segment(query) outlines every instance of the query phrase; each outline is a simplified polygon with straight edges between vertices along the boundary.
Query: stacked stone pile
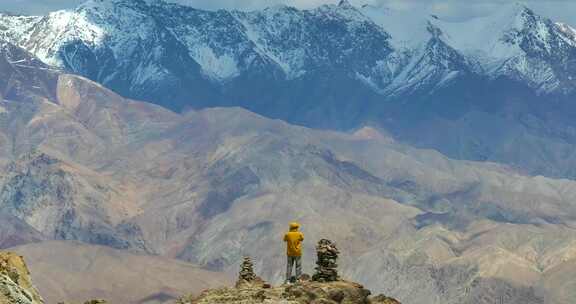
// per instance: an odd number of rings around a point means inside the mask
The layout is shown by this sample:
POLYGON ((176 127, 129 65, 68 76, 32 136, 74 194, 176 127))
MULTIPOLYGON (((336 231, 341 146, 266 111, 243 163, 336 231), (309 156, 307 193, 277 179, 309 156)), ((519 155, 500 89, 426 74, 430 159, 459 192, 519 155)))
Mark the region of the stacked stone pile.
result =
POLYGON ((260 287, 271 286, 268 284, 255 274, 253 264, 250 258, 245 256, 240 268, 239 277, 236 283, 237 288, 255 287, 256 286, 260 287))
POLYGON ((239 275, 239 281, 251 282, 256 280, 257 278, 256 274, 254 273, 253 264, 250 258, 251 257, 244 257, 244 259, 241 265, 241 267, 239 275))
POLYGON ((336 244, 331 241, 326 239, 321 239, 318 243, 316 247, 317 254, 316 271, 312 278, 313 281, 322 282, 331 282, 338 281, 339 277, 337 271, 337 260, 339 252, 336 246, 336 244))

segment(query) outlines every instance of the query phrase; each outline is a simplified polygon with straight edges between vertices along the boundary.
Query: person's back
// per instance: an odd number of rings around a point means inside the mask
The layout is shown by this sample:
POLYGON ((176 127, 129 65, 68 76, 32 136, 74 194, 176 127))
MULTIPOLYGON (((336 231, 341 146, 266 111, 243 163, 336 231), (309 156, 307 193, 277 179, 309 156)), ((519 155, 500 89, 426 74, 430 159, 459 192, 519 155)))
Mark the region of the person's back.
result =
POLYGON ((300 228, 298 223, 290 223, 290 231, 285 234, 284 239, 286 243, 287 247, 287 262, 286 283, 291 279, 292 268, 295 264, 296 272, 296 278, 300 277, 302 271, 301 270, 302 243, 304 239, 304 234, 297 230, 300 228))
POLYGON ((298 231, 291 231, 285 234, 285 240, 287 244, 287 254, 288 256, 297 257, 301 256, 301 250, 303 238, 303 233, 302 233, 298 231))

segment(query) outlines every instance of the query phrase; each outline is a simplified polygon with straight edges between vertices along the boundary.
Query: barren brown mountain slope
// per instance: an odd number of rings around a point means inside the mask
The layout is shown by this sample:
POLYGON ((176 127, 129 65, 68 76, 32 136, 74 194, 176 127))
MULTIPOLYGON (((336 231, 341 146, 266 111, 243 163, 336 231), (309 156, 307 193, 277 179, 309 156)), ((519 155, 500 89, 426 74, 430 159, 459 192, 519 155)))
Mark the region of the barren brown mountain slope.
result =
POLYGON ((172 259, 132 253, 124 250, 117 250, 107 247, 90 245, 73 242, 51 241, 25 245, 11 249, 26 257, 26 261, 32 272, 32 277, 41 294, 48 304, 64 301, 71 303, 82 303, 88 299, 105 299, 110 303, 169 303, 184 294, 189 293, 198 294, 205 289, 225 286, 231 284, 231 279, 223 274, 207 271, 185 262, 172 259))
MULTIPOLYGON (((576 283, 569 275, 576 250, 576 181, 525 176, 501 165, 450 160, 434 151, 420 150, 399 144, 374 130, 352 134, 312 130, 268 119, 238 108, 221 108, 177 114, 150 104, 127 100, 84 78, 36 68, 36 73, 50 73, 50 77, 37 77, 48 91, 35 91, 35 82, 22 80, 18 95, 4 89, 0 117, 0 158, 5 165, 1 171, 0 211, 26 224, 42 238, 74 240, 178 258, 216 271, 235 272, 243 254, 258 257, 255 267, 268 281, 280 281, 284 261, 281 237, 288 221, 300 221, 308 241, 304 245, 306 272, 311 271, 314 241, 323 237, 336 240, 344 253, 341 263, 344 276, 409 304, 483 303, 538 303, 569 304, 570 287, 576 283)), ((61 276, 64 286, 71 279, 61 276)), ((7 64, 17 72, 20 66, 7 64)))

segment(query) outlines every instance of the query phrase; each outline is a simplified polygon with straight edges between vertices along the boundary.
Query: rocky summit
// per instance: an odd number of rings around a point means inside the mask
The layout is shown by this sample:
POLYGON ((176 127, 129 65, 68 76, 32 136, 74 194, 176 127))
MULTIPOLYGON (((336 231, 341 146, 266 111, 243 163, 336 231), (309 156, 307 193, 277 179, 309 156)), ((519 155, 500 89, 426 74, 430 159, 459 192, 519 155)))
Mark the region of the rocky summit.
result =
POLYGON ((360 284, 339 279, 337 272, 337 266, 336 261, 338 253, 335 243, 327 239, 323 239, 318 242, 317 248, 317 272, 310 280, 308 275, 304 274, 293 284, 286 283, 276 288, 258 278, 253 270, 251 259, 246 257, 242 262, 240 276, 235 288, 223 288, 205 291, 198 297, 181 298, 177 304, 232 303, 244 304, 259 303, 306 304, 333 304, 337 303, 350 304, 401 304, 397 300, 381 295, 370 297, 371 292, 360 284))
POLYGON ((181 304, 236 303, 248 304, 255 303, 309 304, 333 304, 337 303, 350 304, 401 304, 397 300, 381 295, 370 297, 371 292, 360 284, 339 279, 337 272, 337 266, 336 261, 338 253, 335 243, 324 238, 317 243, 317 273, 311 278, 305 273, 293 283, 288 283, 275 287, 263 281, 254 273, 252 260, 246 256, 241 265, 240 275, 235 288, 222 288, 207 290, 197 297, 190 296, 181 298, 176 303, 181 304))
POLYGON ((265 288, 261 286, 252 286, 240 288, 223 288, 206 291, 196 298, 184 303, 189 304, 230 303, 246 304, 259 303, 305 304, 333 304, 337 303, 350 304, 401 304, 397 300, 381 295, 371 297, 371 292, 359 284, 346 281, 339 281, 323 283, 310 281, 304 281, 291 285, 284 285, 272 288, 265 288))

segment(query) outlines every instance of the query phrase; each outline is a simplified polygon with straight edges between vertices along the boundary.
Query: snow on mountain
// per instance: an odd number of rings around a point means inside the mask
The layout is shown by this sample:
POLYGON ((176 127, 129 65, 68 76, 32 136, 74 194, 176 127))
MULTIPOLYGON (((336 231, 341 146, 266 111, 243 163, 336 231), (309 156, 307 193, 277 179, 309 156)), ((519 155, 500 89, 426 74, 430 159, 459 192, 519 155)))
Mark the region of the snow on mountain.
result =
POLYGON ((379 93, 401 92, 405 89, 442 86, 458 75, 470 73, 486 73, 494 77, 505 75, 524 81, 540 91, 551 92, 557 89, 568 89, 555 68, 547 60, 558 46, 569 49, 568 56, 576 49, 575 35, 569 26, 555 24, 519 4, 506 5, 493 15, 458 22, 448 21, 416 11, 399 11, 380 6, 366 5, 358 9, 345 0, 336 5, 325 5, 307 11, 285 6, 277 6, 258 11, 204 11, 162 1, 89 0, 74 10, 57 11, 43 17, 1 16, 2 35, 5 39, 24 47, 49 64, 67 68, 105 83, 114 83, 128 76, 128 90, 136 90, 165 78, 183 78, 160 62, 166 47, 181 49, 181 56, 187 56, 199 66, 203 78, 219 84, 253 73, 268 74, 273 79, 297 79, 314 70, 344 69, 351 75, 379 93), (155 49, 157 54, 147 58, 142 49, 155 49), (432 53, 445 60, 432 60, 421 57, 432 53), (118 65, 131 69, 118 75, 118 65))
POLYGON ((556 24, 561 31, 568 36, 570 42, 572 43, 576 43, 576 29, 567 24, 558 22, 556 24))
POLYGON ((203 11, 161 1, 90 0, 73 10, 58 11, 43 17, 22 17, 2 16, 0 23, 3 27, 2 35, 8 40, 26 48, 49 64, 66 68, 109 85, 128 77, 128 90, 134 90, 163 78, 184 78, 162 64, 164 48, 179 49, 181 56, 187 56, 201 68, 201 76, 216 83, 223 83, 242 75, 258 73, 289 79, 300 77, 310 69, 330 69, 337 65, 345 64, 349 68, 365 74, 374 63, 374 57, 361 56, 368 50, 383 58, 390 52, 387 42, 387 34, 371 22, 351 5, 344 2, 339 5, 328 5, 309 11, 300 11, 293 8, 279 6, 259 12, 247 13, 235 11, 203 11), (152 49, 158 50, 150 56, 145 53, 152 49), (334 31, 330 33, 324 31, 335 26, 334 31), (329 35, 331 39, 321 39, 324 34, 329 35))
POLYGON ((471 74, 475 72, 475 63, 471 61, 449 45, 443 39, 443 31, 431 23, 428 23, 427 30, 430 39, 424 44, 414 49, 410 55, 408 63, 394 79, 386 93, 396 95, 401 93, 412 92, 425 89, 442 87, 451 80, 462 74, 471 74))
POLYGON ((43 17, 0 15, 0 37, 29 51, 47 63, 96 81, 129 98, 150 101, 176 111, 217 106, 239 106, 269 117, 282 119, 292 123, 320 128, 353 129, 372 123, 383 126, 394 135, 424 147, 431 147, 456 158, 510 162, 538 173, 562 172, 559 176, 573 176, 561 156, 565 151, 544 152, 550 165, 541 166, 542 160, 523 149, 512 151, 506 143, 527 127, 531 133, 525 141, 530 148, 535 142, 555 140, 562 148, 565 142, 576 142, 576 133, 565 126, 573 121, 565 116, 574 108, 569 101, 576 92, 576 31, 568 25, 555 23, 522 5, 505 5, 492 15, 461 21, 446 20, 423 12, 394 10, 383 6, 366 5, 358 8, 345 1, 306 10, 281 5, 249 12, 229 10, 207 11, 158 0, 90 0, 74 9, 55 12, 43 17), (509 126, 510 134, 489 136, 477 131, 487 110, 496 122, 505 117, 509 120, 500 125, 509 126), (432 131, 455 132, 452 123, 464 124, 468 131, 452 135, 446 139, 420 135, 432 131), (548 104, 557 98, 563 100, 553 108, 540 109, 537 104, 548 104), (462 118, 473 117, 473 122, 462 118))
POLYGON ((16 42, 26 40, 24 37, 29 37, 32 26, 42 18, 37 16, 24 16, 8 14, 0 13, 0 36, 3 40, 16 42))
MULTIPOLYGON (((516 3, 504 5, 494 14, 463 21, 450 21, 419 11, 396 10, 382 6, 364 5, 361 10, 390 33, 392 38, 390 40, 397 52, 411 52, 417 56, 425 50, 430 39, 435 39, 445 44, 447 53, 457 53, 456 57, 463 57, 470 65, 463 65, 464 69, 448 71, 443 79, 449 79, 469 68, 479 75, 485 75, 494 79, 501 76, 509 77, 523 82, 542 93, 565 92, 574 90, 574 84, 567 75, 572 75, 576 72, 572 68, 564 69, 558 63, 565 64, 572 62, 575 53, 576 35, 574 29, 564 24, 555 24, 550 20, 537 15, 526 6, 516 3), (436 31, 429 31, 431 25, 436 31)), ((392 87, 397 83, 406 83, 406 77, 395 78, 392 87)), ((427 65, 422 65, 422 73, 431 68, 427 65)), ((407 71, 399 75, 405 76, 407 71)), ((384 90, 387 94, 391 90, 384 90)), ((443 80, 437 79, 442 84, 443 80)))
MULTIPOLYGON (((284 6, 277 6, 260 11, 246 12, 220 10, 215 12, 203 11, 161 1, 89 0, 74 10, 54 12, 42 18, 37 17, 25 19, 3 16, 4 34, 7 38, 31 51, 47 63, 71 69, 82 74, 88 74, 86 59, 80 60, 77 55, 81 48, 88 51, 87 56, 96 61, 135 61, 136 48, 143 46, 139 42, 148 41, 151 45, 161 43, 156 35, 163 31, 185 47, 189 56, 200 65, 204 76, 216 82, 223 82, 257 70, 282 72, 285 79, 294 79, 302 76, 311 70, 324 69, 347 69, 350 75, 360 75, 381 87, 390 82, 391 70, 387 61, 392 49, 388 42, 390 35, 359 10, 345 1, 335 5, 325 5, 313 10, 299 10, 284 6), (19 35, 27 31, 30 35, 19 35)), ((162 69, 148 68, 139 71, 156 71, 161 74, 162 69)), ((97 80, 106 82, 112 74, 97 80)), ((144 80, 141 72, 137 79, 144 80)), ((103 67, 95 74, 102 74, 103 67)))
POLYGON ((158 25, 167 29, 186 49, 190 57, 199 64, 205 77, 217 83, 223 83, 247 73, 258 71, 267 71, 272 75, 284 73, 288 74, 290 67, 273 57, 271 53, 257 45, 253 39, 253 35, 248 31, 245 25, 238 19, 237 12, 232 12, 221 10, 214 12, 198 10, 180 5, 156 1, 151 4, 150 13, 161 21, 158 25))
POLYGON ((395 49, 412 49, 421 46, 431 37, 427 29, 428 18, 432 17, 425 12, 416 10, 397 10, 381 5, 376 5, 366 4, 360 8, 361 12, 370 18, 388 32, 391 36, 391 42, 395 49))
MULTIPOLYGON (((574 56, 576 41, 567 29, 563 29, 558 25, 547 19, 537 15, 531 9, 519 4, 512 4, 504 7, 493 15, 477 18, 464 22, 449 22, 441 20, 432 20, 436 25, 441 28, 444 34, 443 38, 453 47, 469 57, 475 58, 492 77, 505 75, 524 81, 541 92, 552 92, 557 89, 561 88, 563 80, 559 74, 555 65, 565 60, 569 60, 574 56)), ((575 71, 566 71, 572 73, 575 71)))
POLYGON ((407 87, 420 87, 424 84, 418 82, 428 78, 430 70, 439 74, 433 77, 443 83, 455 75, 468 72, 469 66, 462 61, 475 62, 494 78, 500 75, 515 77, 542 91, 549 92, 566 87, 555 68, 545 62, 558 46, 570 49, 566 56, 571 56, 576 48, 575 32, 567 25, 556 24, 545 18, 538 16, 525 6, 517 4, 506 5, 492 15, 459 22, 445 20, 416 11, 397 11, 383 6, 365 5, 359 9, 344 0, 337 5, 324 5, 312 10, 300 10, 285 6, 277 6, 258 11, 247 12, 219 10, 214 12, 204 11, 162 1, 89 0, 74 10, 56 11, 44 17, 15 16, 5 15, 0 16, 1 35, 6 39, 29 50, 48 64, 65 67, 103 82, 115 82, 120 76, 111 71, 104 71, 110 64, 129 66, 139 75, 122 75, 131 78, 130 87, 138 88, 151 81, 171 77, 181 78, 160 63, 163 51, 161 45, 153 62, 133 62, 145 59, 141 49, 150 49, 169 42, 182 45, 169 47, 182 48, 200 67, 203 77, 217 83, 227 82, 243 75, 265 71, 273 78, 282 75, 281 79, 297 79, 314 69, 343 68, 376 91, 389 93, 407 87), (421 59, 422 54, 429 53, 430 43, 445 43, 443 58, 456 61, 449 64, 421 59), (101 63, 101 68, 87 67, 90 61, 101 63), (413 76, 415 67, 422 69, 421 76, 413 76), (78 52, 87 52, 85 58, 79 58, 78 52), (451 70, 448 66, 464 68, 464 70, 451 70), (441 65, 428 66, 422 63, 441 65))
POLYGON ((520 50, 504 42, 502 38, 504 33, 513 29, 518 29, 523 27, 521 14, 524 8, 516 4, 511 4, 492 15, 476 18, 462 22, 453 22, 436 19, 432 21, 443 30, 444 37, 452 46, 468 55, 477 56, 483 56, 489 58, 502 60, 510 58, 519 54, 520 50))
POLYGON ((290 79, 300 77, 308 72, 320 69, 346 69, 361 73, 369 73, 374 62, 380 60, 385 60, 392 50, 388 44, 389 35, 347 2, 342 2, 338 5, 325 5, 313 10, 302 11, 286 6, 278 6, 261 11, 247 12, 234 12, 235 17, 244 27, 248 36, 266 56, 278 63, 290 79), (372 53, 369 57, 363 56, 368 52, 372 53))
POLYGON ((430 37, 430 31, 426 30, 430 23, 438 29, 440 39, 450 47, 482 69, 476 72, 494 78, 505 76, 522 81, 542 93, 574 90, 574 82, 566 84, 565 74, 575 74, 574 69, 558 70, 558 63, 565 64, 572 61, 576 50, 576 32, 568 25, 554 23, 550 20, 538 15, 522 4, 504 4, 501 9, 490 15, 463 21, 449 21, 417 11, 398 11, 381 6, 365 5, 361 10, 392 34, 392 44, 398 49, 422 49, 430 37))

